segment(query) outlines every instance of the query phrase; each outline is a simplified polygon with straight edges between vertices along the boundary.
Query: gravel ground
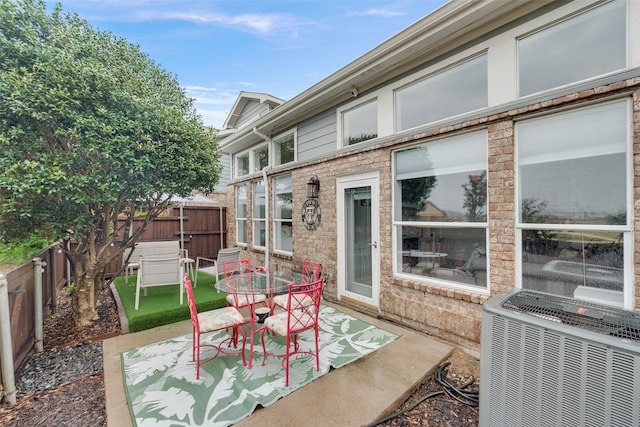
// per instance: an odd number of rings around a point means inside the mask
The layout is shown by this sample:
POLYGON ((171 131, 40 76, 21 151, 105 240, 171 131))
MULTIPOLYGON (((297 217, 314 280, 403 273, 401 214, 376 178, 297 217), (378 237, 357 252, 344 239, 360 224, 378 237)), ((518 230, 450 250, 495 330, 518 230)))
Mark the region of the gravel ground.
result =
MULTIPOLYGON (((4 403, 0 406, 0 426, 15 427, 49 425, 81 427, 106 427, 106 417, 102 354, 102 340, 121 334, 117 309, 111 292, 108 287, 99 296, 99 320, 89 327, 78 329, 74 325, 69 294, 63 291, 59 292, 57 311, 46 317, 44 325, 44 352, 32 355, 16 374, 17 395, 15 405, 11 406, 4 403)), ((376 425, 388 427, 397 426, 465 427, 478 425, 478 408, 460 402, 443 393, 443 386, 431 375, 416 389, 403 404, 392 411, 398 415, 376 425)), ((465 390, 473 391, 478 389, 479 364, 477 359, 460 350, 456 350, 449 359, 450 364, 443 373, 446 380, 458 388, 471 383, 465 390)))
POLYGON ((99 320, 92 325, 81 329, 75 327, 71 306, 71 297, 63 290, 58 293, 58 305, 55 313, 51 313, 46 317, 43 327, 43 352, 31 355, 15 374, 17 392, 15 405, 11 406, 4 402, 0 408, 0 425, 10 427, 49 425, 88 427, 97 427, 106 426, 106 416, 103 373, 102 340, 121 333, 116 304, 108 287, 99 294, 98 306, 99 320))

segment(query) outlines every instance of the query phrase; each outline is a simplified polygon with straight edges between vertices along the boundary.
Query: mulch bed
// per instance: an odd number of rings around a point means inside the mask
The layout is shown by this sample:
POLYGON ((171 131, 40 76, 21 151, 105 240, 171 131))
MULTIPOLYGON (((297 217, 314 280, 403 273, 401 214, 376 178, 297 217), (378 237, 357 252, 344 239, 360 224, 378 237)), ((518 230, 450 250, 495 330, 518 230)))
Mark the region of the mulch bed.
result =
MULTIPOLYGON (((65 291, 58 292, 58 309, 46 317, 44 325, 44 352, 30 357, 16 374, 16 404, 11 406, 3 402, 0 408, 0 425, 9 427, 49 425, 91 427, 106 427, 106 415, 102 357, 102 340, 121 334, 117 307, 108 287, 99 294, 98 319, 92 326, 80 329, 75 327, 71 306, 71 298, 65 291)), ((464 427, 478 425, 478 409, 455 400, 442 392, 442 386, 431 376, 425 380, 402 405, 394 409, 393 413, 399 413, 421 400, 414 408, 377 425, 388 427, 399 426, 464 427), (432 397, 424 398, 435 392, 440 392, 432 397)), ((459 387, 479 378, 479 360, 457 349, 449 359, 450 364, 446 370, 446 379, 459 387)), ((479 384, 475 381, 464 390, 478 390, 479 384)))

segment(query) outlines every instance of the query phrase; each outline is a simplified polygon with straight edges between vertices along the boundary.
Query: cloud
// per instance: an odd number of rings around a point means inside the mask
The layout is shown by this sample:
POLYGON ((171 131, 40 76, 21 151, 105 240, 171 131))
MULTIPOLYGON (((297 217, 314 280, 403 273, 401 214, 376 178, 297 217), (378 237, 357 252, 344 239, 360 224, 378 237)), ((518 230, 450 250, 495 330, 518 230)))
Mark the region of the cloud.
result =
POLYGON ((372 16, 387 17, 402 16, 406 13, 391 10, 389 9, 368 9, 368 10, 357 12, 351 12, 346 15, 349 16, 372 16))

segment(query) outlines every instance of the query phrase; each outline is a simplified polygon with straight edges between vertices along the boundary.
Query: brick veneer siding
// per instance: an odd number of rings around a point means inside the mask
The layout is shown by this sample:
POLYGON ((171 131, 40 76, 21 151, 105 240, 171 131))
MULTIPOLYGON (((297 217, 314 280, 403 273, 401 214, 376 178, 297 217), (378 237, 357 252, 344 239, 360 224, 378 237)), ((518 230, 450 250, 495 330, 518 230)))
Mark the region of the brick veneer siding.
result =
MULTIPOLYGON (((640 219, 640 78, 635 78, 488 116, 375 145, 365 147, 294 167, 278 169, 277 174, 292 173, 293 183, 293 256, 270 253, 271 269, 299 268, 304 258, 323 262, 323 271, 329 278, 324 297, 330 300, 337 300, 337 232, 336 181, 338 177, 377 170, 380 180, 380 309, 344 299, 341 303, 361 311, 388 319, 459 345, 477 348, 480 341, 482 306, 491 296, 513 288, 516 280, 516 248, 514 169, 515 122, 540 113, 623 96, 633 97, 634 217, 640 219), (420 281, 394 277, 392 269, 392 150, 461 132, 486 128, 488 136, 488 179, 489 289, 484 292, 472 291, 425 280, 420 281), (322 215, 321 221, 316 230, 307 230, 301 219, 301 208, 306 198, 306 183, 312 175, 318 175, 321 185, 319 201, 322 215)), ((234 183, 248 182, 249 219, 251 215, 251 180, 262 179, 259 173, 232 183, 228 188, 228 227, 231 241, 235 241, 235 228, 234 183)), ((636 284, 640 276, 640 221, 634 220, 635 267, 634 274, 636 284)), ((254 263, 264 263, 264 250, 253 251, 250 244, 248 252, 254 263)), ((635 308, 640 309, 640 292, 637 283, 634 294, 635 308)), ((251 227, 249 227, 249 242, 251 242, 251 227)), ((270 171, 269 178, 273 177, 276 173, 270 171)))

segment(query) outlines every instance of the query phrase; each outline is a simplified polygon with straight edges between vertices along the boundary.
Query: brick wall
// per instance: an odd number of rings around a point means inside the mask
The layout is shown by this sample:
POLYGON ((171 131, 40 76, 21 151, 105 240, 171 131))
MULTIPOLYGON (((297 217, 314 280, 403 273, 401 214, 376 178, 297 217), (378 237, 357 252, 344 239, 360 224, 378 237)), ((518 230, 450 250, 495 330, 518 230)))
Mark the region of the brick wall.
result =
MULTIPOLYGON (((633 96, 634 204, 635 218, 640 218, 640 77, 489 116, 341 154, 292 168, 279 170, 278 173, 291 173, 293 180, 293 233, 294 256, 286 256, 272 253, 270 261, 272 269, 299 268, 304 258, 323 262, 323 272, 329 276, 325 296, 329 299, 337 299, 336 269, 337 240, 336 181, 338 177, 377 170, 380 178, 380 309, 348 300, 341 302, 358 310, 392 320, 448 341, 469 347, 477 347, 480 341, 482 306, 491 296, 513 288, 515 284, 515 248, 514 135, 515 121, 543 112, 621 96, 633 96), (489 292, 477 292, 436 283, 395 278, 392 271, 392 149, 405 147, 410 143, 420 143, 457 132, 486 129, 488 133, 489 249, 489 292), (306 183, 313 174, 320 178, 320 191, 321 221, 316 230, 307 230, 301 218, 301 208, 306 198, 306 183)), ((228 189, 228 210, 230 242, 235 242, 234 205, 234 192, 232 184, 228 189)), ((640 279, 640 220, 634 223, 635 237, 635 283, 640 279)), ((264 262, 264 251, 252 251, 253 262, 264 262)), ((640 309, 640 292, 637 284, 635 291, 635 307, 640 309)), ((251 179, 261 179, 256 173, 251 179)))

